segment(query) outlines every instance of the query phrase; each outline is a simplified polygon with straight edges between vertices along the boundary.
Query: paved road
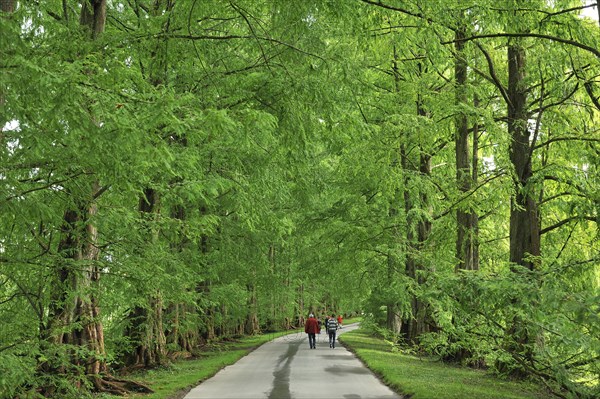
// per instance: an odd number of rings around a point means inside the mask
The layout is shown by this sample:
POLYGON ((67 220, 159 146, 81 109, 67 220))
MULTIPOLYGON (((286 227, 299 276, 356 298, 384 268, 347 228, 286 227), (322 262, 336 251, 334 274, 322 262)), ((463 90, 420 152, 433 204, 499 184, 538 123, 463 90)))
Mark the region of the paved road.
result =
MULTIPOLYGON (((277 399, 300 399, 304 398, 317 399, 321 398, 332 399, 402 399, 378 380, 353 354, 340 345, 333 349, 329 348, 326 334, 317 335, 317 349, 309 349, 307 335, 298 333, 290 336, 281 337, 263 345, 233 365, 226 367, 213 377, 190 391, 183 399, 256 399, 260 398, 277 399)), ((358 327, 350 325, 337 332, 343 333, 358 327)))

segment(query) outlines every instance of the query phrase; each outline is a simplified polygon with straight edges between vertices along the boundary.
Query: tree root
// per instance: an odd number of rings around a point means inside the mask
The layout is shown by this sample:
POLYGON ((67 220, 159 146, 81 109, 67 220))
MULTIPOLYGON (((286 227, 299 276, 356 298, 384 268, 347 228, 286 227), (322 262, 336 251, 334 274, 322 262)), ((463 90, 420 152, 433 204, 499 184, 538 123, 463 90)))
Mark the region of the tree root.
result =
POLYGON ((173 352, 168 355, 168 357, 171 361, 175 361, 179 359, 190 359, 194 357, 193 354, 187 351, 179 351, 177 352, 173 352))
POLYGON ((154 391, 147 386, 141 383, 129 380, 121 379, 109 375, 95 376, 91 377, 95 392, 108 393, 112 395, 123 396, 133 393, 153 393, 154 391))

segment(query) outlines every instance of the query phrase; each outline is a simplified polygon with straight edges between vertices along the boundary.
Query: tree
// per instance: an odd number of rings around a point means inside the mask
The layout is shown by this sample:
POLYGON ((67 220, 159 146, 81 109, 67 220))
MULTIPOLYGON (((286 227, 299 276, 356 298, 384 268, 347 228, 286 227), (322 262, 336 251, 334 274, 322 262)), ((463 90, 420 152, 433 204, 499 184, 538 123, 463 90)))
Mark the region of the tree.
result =
POLYGON ((422 0, 339 2, 304 1, 112 2, 4 2, 0 28, 0 120, 2 125, 0 155, 0 325, 0 387, 16 397, 46 387, 48 394, 68 396, 77 388, 121 392, 134 387, 114 378, 116 368, 162 364, 177 356, 193 356, 206 341, 301 325, 307 314, 365 312, 389 338, 452 360, 540 378, 559 396, 594 396, 593 384, 580 383, 597 373, 597 211, 597 41, 597 24, 579 18, 583 5, 572 0, 515 2, 422 0))

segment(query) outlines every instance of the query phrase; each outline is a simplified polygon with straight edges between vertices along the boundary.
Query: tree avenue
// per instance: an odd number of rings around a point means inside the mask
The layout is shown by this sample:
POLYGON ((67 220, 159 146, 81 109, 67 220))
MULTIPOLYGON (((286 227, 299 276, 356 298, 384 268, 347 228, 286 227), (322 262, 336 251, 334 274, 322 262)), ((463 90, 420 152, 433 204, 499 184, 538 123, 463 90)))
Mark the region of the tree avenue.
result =
POLYGON ((600 24, 582 15, 595 4, 579 0, 399 0, 307 1, 77 0, 48 1, 0 0, 0 398, 66 397, 151 391, 143 385, 121 377, 122 370, 167 365, 178 357, 194 357, 206 343, 238 336, 301 327, 308 314, 362 314, 366 323, 394 344, 505 376, 536 379, 552 397, 591 398, 600 396, 600 249, 598 233, 600 202, 600 24))

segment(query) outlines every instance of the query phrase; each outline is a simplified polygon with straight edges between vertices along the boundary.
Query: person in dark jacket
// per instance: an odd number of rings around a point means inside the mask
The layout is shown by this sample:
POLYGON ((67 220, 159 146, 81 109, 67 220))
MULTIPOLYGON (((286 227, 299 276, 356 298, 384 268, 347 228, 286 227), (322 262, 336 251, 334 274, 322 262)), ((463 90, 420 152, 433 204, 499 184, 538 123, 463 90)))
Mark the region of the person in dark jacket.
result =
POLYGON ((329 335, 329 344, 330 348, 335 348, 335 346, 336 332, 338 328, 338 324, 334 313, 331 317, 327 322, 327 331, 329 335))
POLYGON ((316 319, 313 314, 310 314, 308 319, 305 324, 305 331, 308 335, 310 348, 312 349, 316 349, 316 334, 319 333, 319 328, 318 323, 316 319))

